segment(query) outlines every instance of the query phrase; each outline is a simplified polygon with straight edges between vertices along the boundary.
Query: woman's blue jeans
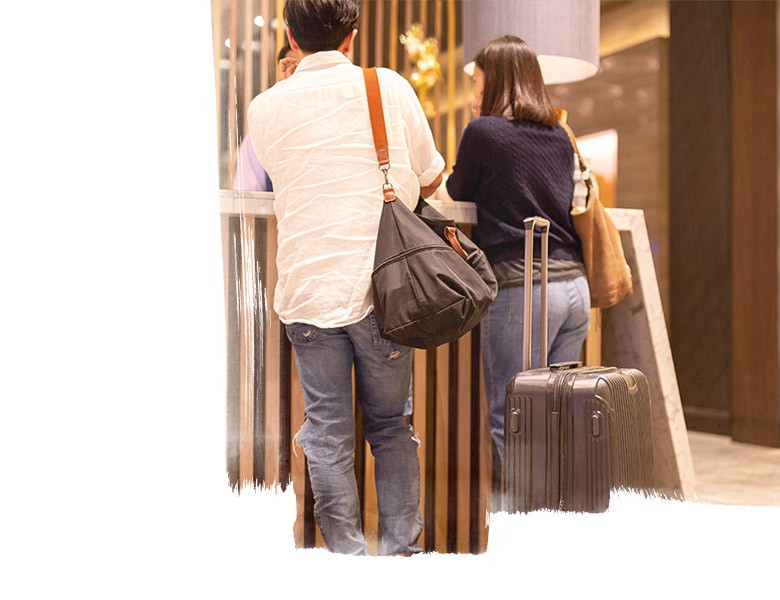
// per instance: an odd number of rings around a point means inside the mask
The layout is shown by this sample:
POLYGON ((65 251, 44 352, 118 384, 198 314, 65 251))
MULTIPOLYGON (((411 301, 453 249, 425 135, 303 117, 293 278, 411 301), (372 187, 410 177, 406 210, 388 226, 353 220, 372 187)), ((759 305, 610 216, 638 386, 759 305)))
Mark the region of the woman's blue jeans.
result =
MULTIPOLYGON (((490 432, 502 459, 504 446, 504 410, 507 383, 522 369, 522 351, 524 308, 524 285, 501 288, 488 313, 481 323, 481 340, 486 391, 488 402, 490 432)), ((548 283, 548 364, 579 360, 583 343, 587 335, 589 326, 590 300, 587 279, 584 275, 577 278, 548 283)), ((540 310, 541 296, 540 285, 535 284, 533 290, 531 369, 541 366, 540 353, 540 310)))
POLYGON ((419 552, 417 540, 423 528, 419 510, 420 488, 420 469, 417 451, 419 443, 406 419, 410 412, 410 401, 413 349, 392 343, 380 335, 374 316, 370 315, 359 322, 345 327, 324 329, 301 323, 288 324, 285 329, 294 349, 299 379, 303 388, 306 419, 296 439, 306 454, 314 499, 315 518, 329 551, 347 554, 366 554, 354 468, 355 432, 353 412, 353 364, 358 399, 363 409, 363 432, 375 458, 375 475, 380 536, 378 550, 380 554, 419 552))

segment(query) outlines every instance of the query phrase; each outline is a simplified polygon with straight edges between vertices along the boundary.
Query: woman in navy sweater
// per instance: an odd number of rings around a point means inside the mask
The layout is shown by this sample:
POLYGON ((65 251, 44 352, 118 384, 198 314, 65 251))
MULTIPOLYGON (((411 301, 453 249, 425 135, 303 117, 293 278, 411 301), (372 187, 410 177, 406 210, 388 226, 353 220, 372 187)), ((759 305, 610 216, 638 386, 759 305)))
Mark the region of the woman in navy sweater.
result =
MULTIPOLYGON (((473 112, 478 118, 469 123, 463 134, 453 171, 446 183, 448 194, 455 200, 476 202, 478 218, 475 239, 486 254, 498 279, 499 293, 481 325, 483 367, 489 406, 491 433, 502 457, 505 391, 507 383, 522 367, 524 218, 540 215, 550 221, 549 245, 548 330, 549 364, 578 360, 589 326, 590 299, 579 240, 574 231, 570 215, 573 192, 574 153, 566 132, 559 124, 545 88, 535 52, 527 43, 515 36, 505 36, 489 42, 475 57, 473 112)), ((540 307, 539 264, 534 276, 532 340, 531 368, 539 367, 540 307)), ((539 257, 539 240, 535 244, 535 263, 539 257)))

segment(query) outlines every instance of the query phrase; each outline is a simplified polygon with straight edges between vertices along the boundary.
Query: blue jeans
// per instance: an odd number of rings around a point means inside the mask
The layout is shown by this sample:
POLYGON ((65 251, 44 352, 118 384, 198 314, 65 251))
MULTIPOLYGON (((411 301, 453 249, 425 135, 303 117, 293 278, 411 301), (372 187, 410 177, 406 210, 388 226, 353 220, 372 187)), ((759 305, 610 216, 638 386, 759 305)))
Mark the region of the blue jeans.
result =
POLYGON ((356 323, 343 327, 324 329, 301 323, 288 324, 285 329, 294 349, 299 379, 303 388, 306 419, 296 439, 306 454, 314 499, 315 518, 328 550, 346 554, 366 554, 354 468, 355 435, 354 431, 352 370, 354 363, 357 395, 363 410, 363 432, 375 458, 375 475, 380 536, 378 550, 380 554, 420 552, 417 540, 422 531, 422 519, 419 511, 420 489, 420 470, 417 452, 419 443, 405 417, 410 413, 410 398, 413 352, 411 348, 392 343, 381 336, 373 314, 356 323))
MULTIPOLYGON (((487 315, 481 323, 481 341, 483 357, 483 368, 488 404, 490 431, 502 459, 504 446, 504 412, 507 383, 522 369, 522 350, 524 307, 524 285, 501 288, 487 315)), ((586 276, 579 276, 574 279, 548 283, 548 364, 579 360, 583 343, 588 333, 590 305, 589 291, 586 276)), ((540 352, 540 285, 535 284, 533 292, 531 368, 537 368, 541 365, 540 352)))

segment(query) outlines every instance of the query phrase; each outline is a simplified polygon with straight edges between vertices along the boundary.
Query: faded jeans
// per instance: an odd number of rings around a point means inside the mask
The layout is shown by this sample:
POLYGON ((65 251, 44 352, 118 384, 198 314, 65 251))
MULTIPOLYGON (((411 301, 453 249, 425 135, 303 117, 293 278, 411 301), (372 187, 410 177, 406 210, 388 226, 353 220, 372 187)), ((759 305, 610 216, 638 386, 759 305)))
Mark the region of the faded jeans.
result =
POLYGON ((326 546, 330 551, 347 554, 366 554, 354 468, 355 432, 354 423, 352 369, 354 364, 357 395, 363 410, 363 432, 375 458, 375 475, 380 536, 378 554, 420 552, 417 540, 423 528, 419 510, 420 488, 420 471, 417 450, 419 444, 406 418, 409 413, 413 352, 411 348, 393 343, 381 337, 373 313, 357 323, 343 327, 324 329, 301 323, 288 324, 285 329, 294 349, 299 379, 303 388, 306 419, 296 439, 306 454, 314 499, 314 514, 326 546))
MULTIPOLYGON (((522 368, 522 351, 524 308, 524 285, 501 288, 487 315, 481 323, 481 341, 483 357, 483 368, 488 405, 490 431, 502 460, 504 445, 504 410, 507 384, 522 368)), ((548 283, 548 364, 579 360, 583 343, 587 335, 589 326, 590 300, 587 279, 584 275, 571 279, 548 283)), ((541 290, 539 284, 534 284, 533 292, 531 368, 537 368, 541 365, 540 352, 540 318, 541 290)))

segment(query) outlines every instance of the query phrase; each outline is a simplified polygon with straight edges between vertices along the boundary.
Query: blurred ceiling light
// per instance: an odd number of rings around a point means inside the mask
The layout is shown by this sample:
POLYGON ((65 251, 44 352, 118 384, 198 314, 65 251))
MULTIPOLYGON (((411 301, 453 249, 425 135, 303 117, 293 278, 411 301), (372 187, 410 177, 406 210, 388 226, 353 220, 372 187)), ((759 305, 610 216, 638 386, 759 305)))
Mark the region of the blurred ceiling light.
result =
POLYGON ((463 3, 463 33, 464 61, 470 61, 463 69, 469 75, 473 75, 474 65, 472 58, 491 40, 506 35, 515 35, 526 41, 537 53, 545 84, 549 85, 579 81, 598 74, 599 67, 600 0, 471 0, 463 3))
POLYGON ((227 38, 224 43, 225 47, 230 48, 231 42, 230 38, 227 38))
POLYGON ((255 25, 262 28, 265 24, 265 20, 263 16, 261 15, 257 15, 254 19, 254 21, 253 21, 255 25))

